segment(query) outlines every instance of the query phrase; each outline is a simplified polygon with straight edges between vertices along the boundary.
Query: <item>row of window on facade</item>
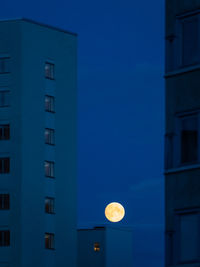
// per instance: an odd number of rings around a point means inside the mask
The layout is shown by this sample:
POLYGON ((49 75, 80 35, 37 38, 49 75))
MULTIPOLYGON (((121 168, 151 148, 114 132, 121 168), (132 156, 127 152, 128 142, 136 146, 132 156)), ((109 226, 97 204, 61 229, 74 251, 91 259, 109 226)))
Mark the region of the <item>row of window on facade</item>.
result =
POLYGON ((165 160, 165 168, 167 169, 180 167, 182 166, 195 164, 200 162, 200 112, 196 112, 185 115, 182 115, 175 118, 174 123, 175 121, 175 131, 166 135, 166 139, 165 146, 166 146, 165 153, 166 151, 165 160))
POLYGON ((199 211, 192 210, 188 212, 181 212, 175 213, 175 219, 174 217, 175 225, 175 230, 166 232, 166 250, 167 254, 166 257, 168 261, 166 265, 174 265, 190 263, 195 263, 200 262, 200 255, 199 251, 200 245, 200 239, 199 235, 200 225, 200 215, 199 211))
MULTIPOLYGON (((6 247, 10 246, 10 231, 8 230, 0 230, 0 247, 6 247)), ((55 249, 55 237, 54 233, 45 233, 45 248, 48 249, 55 249)))
MULTIPOLYGON (((5 74, 10 73, 10 57, 6 56, 6 57, 1 56, 0 59, 0 74, 5 74)), ((49 62, 45 62, 45 68, 44 66, 45 72, 44 70, 45 74, 45 78, 48 79, 54 80, 55 78, 55 65, 53 63, 49 62)))
MULTIPOLYGON (((51 197, 45 197, 45 205, 44 207, 45 213, 51 214, 55 214, 55 198, 51 197)), ((2 193, 4 194, 0 194, 0 210, 9 210, 10 208, 10 195, 7 193, 2 193)))
POLYGON ((184 16, 177 16, 176 23, 175 31, 173 35, 167 36, 166 45, 166 71, 172 71, 184 67, 195 65, 200 63, 200 37, 199 39, 200 31, 200 13, 189 15, 185 14, 184 16))
MULTIPOLYGON (((55 176, 55 163, 52 161, 46 161, 44 162, 45 176, 47 177, 54 178, 55 176)), ((2 157, 4 158, 0 158, 0 174, 6 174, 10 173, 10 158, 8 157, 2 157)))
MULTIPOLYGON (((10 105, 10 91, 7 89, 0 88, 0 107, 9 107, 10 105)), ((55 112, 55 98, 53 96, 45 95, 45 111, 53 113, 55 112)))
MULTIPOLYGON (((9 140, 10 138, 10 125, 8 124, 0 124, 0 140, 9 140)), ((45 129, 45 144, 54 145, 55 143, 55 133, 54 129, 46 128, 45 129)))

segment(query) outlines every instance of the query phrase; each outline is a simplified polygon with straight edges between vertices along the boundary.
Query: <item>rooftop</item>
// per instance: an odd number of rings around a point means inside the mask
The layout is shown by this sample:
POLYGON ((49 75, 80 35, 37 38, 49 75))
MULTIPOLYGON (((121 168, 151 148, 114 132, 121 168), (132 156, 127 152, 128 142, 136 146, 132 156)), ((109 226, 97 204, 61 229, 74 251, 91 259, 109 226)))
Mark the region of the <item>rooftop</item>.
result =
POLYGON ((54 27, 54 26, 39 22, 35 21, 31 19, 25 18, 14 18, 10 19, 0 19, 0 22, 19 21, 23 21, 38 25, 42 27, 46 27, 51 29, 54 30, 58 31, 72 35, 77 36, 77 33, 72 32, 56 27, 54 27))

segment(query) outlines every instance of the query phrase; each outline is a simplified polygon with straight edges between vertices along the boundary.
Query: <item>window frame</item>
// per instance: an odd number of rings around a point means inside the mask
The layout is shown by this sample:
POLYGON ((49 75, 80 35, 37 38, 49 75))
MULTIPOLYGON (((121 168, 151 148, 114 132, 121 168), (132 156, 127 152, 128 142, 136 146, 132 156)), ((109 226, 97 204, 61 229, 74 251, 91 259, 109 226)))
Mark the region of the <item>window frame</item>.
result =
POLYGON ((51 197, 45 197, 45 213, 50 214, 55 214, 55 198, 51 197), (50 205, 48 206, 51 208, 47 208, 46 200, 50 201, 50 205))
POLYGON ((0 103, 0 108, 9 107, 10 105, 10 90, 8 89, 0 89, 0 103), (5 100, 5 96, 6 92, 8 95, 8 99, 9 99, 8 103, 5 103, 6 101, 5 100), (1 101, 3 98, 3 96, 1 94, 4 94, 4 102, 3 104, 3 100, 1 103, 1 101))
POLYGON ((10 124, 8 123, 4 123, 4 124, 0 122, 0 141, 10 140, 10 124), (6 129, 8 133, 6 136, 6 129))
POLYGON ((0 167, 1 165, 0 170, 0 175, 7 174, 11 173, 10 172, 10 157, 0 157, 0 167), (7 161, 8 159, 8 167, 6 167, 6 165, 5 161, 7 161), (1 162, 2 160, 2 164, 1 162))
POLYGON ((44 162, 45 172, 45 176, 49 178, 55 178, 55 163, 56 162, 52 161, 45 160, 44 162), (46 164, 49 164, 50 168, 49 167, 50 172, 47 173, 46 170, 46 164))
POLYGON ((2 193, 1 191, 0 196, 0 210, 10 210, 10 194, 8 193, 2 193))
POLYGON ((54 80, 55 80, 55 64, 53 62, 47 61, 45 63, 45 79, 54 80), (49 68, 47 71, 46 67, 50 67, 49 68))
POLYGON ((55 113, 55 97, 50 95, 47 95, 46 93, 45 98, 45 110, 46 112, 55 113), (50 99, 50 103, 49 101, 50 105, 49 104, 50 108, 49 110, 46 106, 46 99, 50 99))
POLYGON ((185 209, 175 210, 175 220, 174 218, 175 224, 175 229, 174 238, 173 243, 174 241, 173 251, 175 264, 185 264, 200 263, 200 228, 199 226, 198 229, 199 233, 197 235, 198 238, 197 245, 198 254, 197 259, 184 261, 182 260, 181 259, 181 245, 180 247, 181 239, 181 219, 181 215, 192 215, 197 214, 198 224, 200 226, 200 208, 187 208, 189 209, 185 209))
POLYGON ((45 249, 54 250, 55 250, 55 234, 53 233, 45 232, 45 249), (48 236, 49 238, 47 241, 48 236))
POLYGON ((10 72, 10 57, 8 56, 0 56, 0 70, 0 74, 9 74, 10 72), (7 62, 7 67, 5 63, 7 62), (1 65, 1 64, 3 64, 3 68, 1 65))
POLYGON ((45 128, 45 144, 52 145, 54 146, 55 144, 55 130, 52 128, 45 128), (49 138, 46 138, 46 131, 50 132, 49 133, 49 138))
POLYGON ((9 247, 10 245, 10 230, 6 229, 0 229, 0 247, 9 247))

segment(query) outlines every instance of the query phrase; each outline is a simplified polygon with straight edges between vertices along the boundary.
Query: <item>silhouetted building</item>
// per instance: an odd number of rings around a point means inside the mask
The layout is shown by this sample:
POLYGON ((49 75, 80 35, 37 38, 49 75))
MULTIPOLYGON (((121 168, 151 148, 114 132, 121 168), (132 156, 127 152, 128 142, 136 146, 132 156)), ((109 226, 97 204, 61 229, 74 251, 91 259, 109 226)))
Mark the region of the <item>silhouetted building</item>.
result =
POLYGON ((132 232, 126 228, 120 227, 116 227, 107 226, 103 227, 96 227, 92 229, 78 229, 78 267, 132 267, 132 232))
POLYGON ((166 71, 165 75, 166 81, 166 117, 165 178, 166 208, 166 266, 200 266, 200 0, 166 0, 166 71))
POLYGON ((25 19, 0 21, 0 267, 41 267, 76 266, 76 142, 76 49, 77 35, 56 28, 44 25, 25 19))

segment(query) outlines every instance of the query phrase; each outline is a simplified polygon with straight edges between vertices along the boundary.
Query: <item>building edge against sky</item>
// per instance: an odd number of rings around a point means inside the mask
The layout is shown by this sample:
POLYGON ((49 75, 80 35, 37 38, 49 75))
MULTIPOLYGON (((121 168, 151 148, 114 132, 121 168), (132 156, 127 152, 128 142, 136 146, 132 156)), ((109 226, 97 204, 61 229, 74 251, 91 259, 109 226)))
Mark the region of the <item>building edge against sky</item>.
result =
POLYGON ((24 19, 0 21, 0 179, 0 267, 11 267, 43 266, 53 267, 66 265, 72 267, 76 267, 76 187, 76 150, 77 98, 77 35, 24 19))
POLYGON ((199 88, 200 80, 200 0, 166 0, 166 71, 165 75, 166 95, 166 126, 165 167, 165 189, 166 241, 165 266, 185 266, 189 267, 200 266, 200 237, 199 233, 200 225, 200 156, 200 92, 199 88))

